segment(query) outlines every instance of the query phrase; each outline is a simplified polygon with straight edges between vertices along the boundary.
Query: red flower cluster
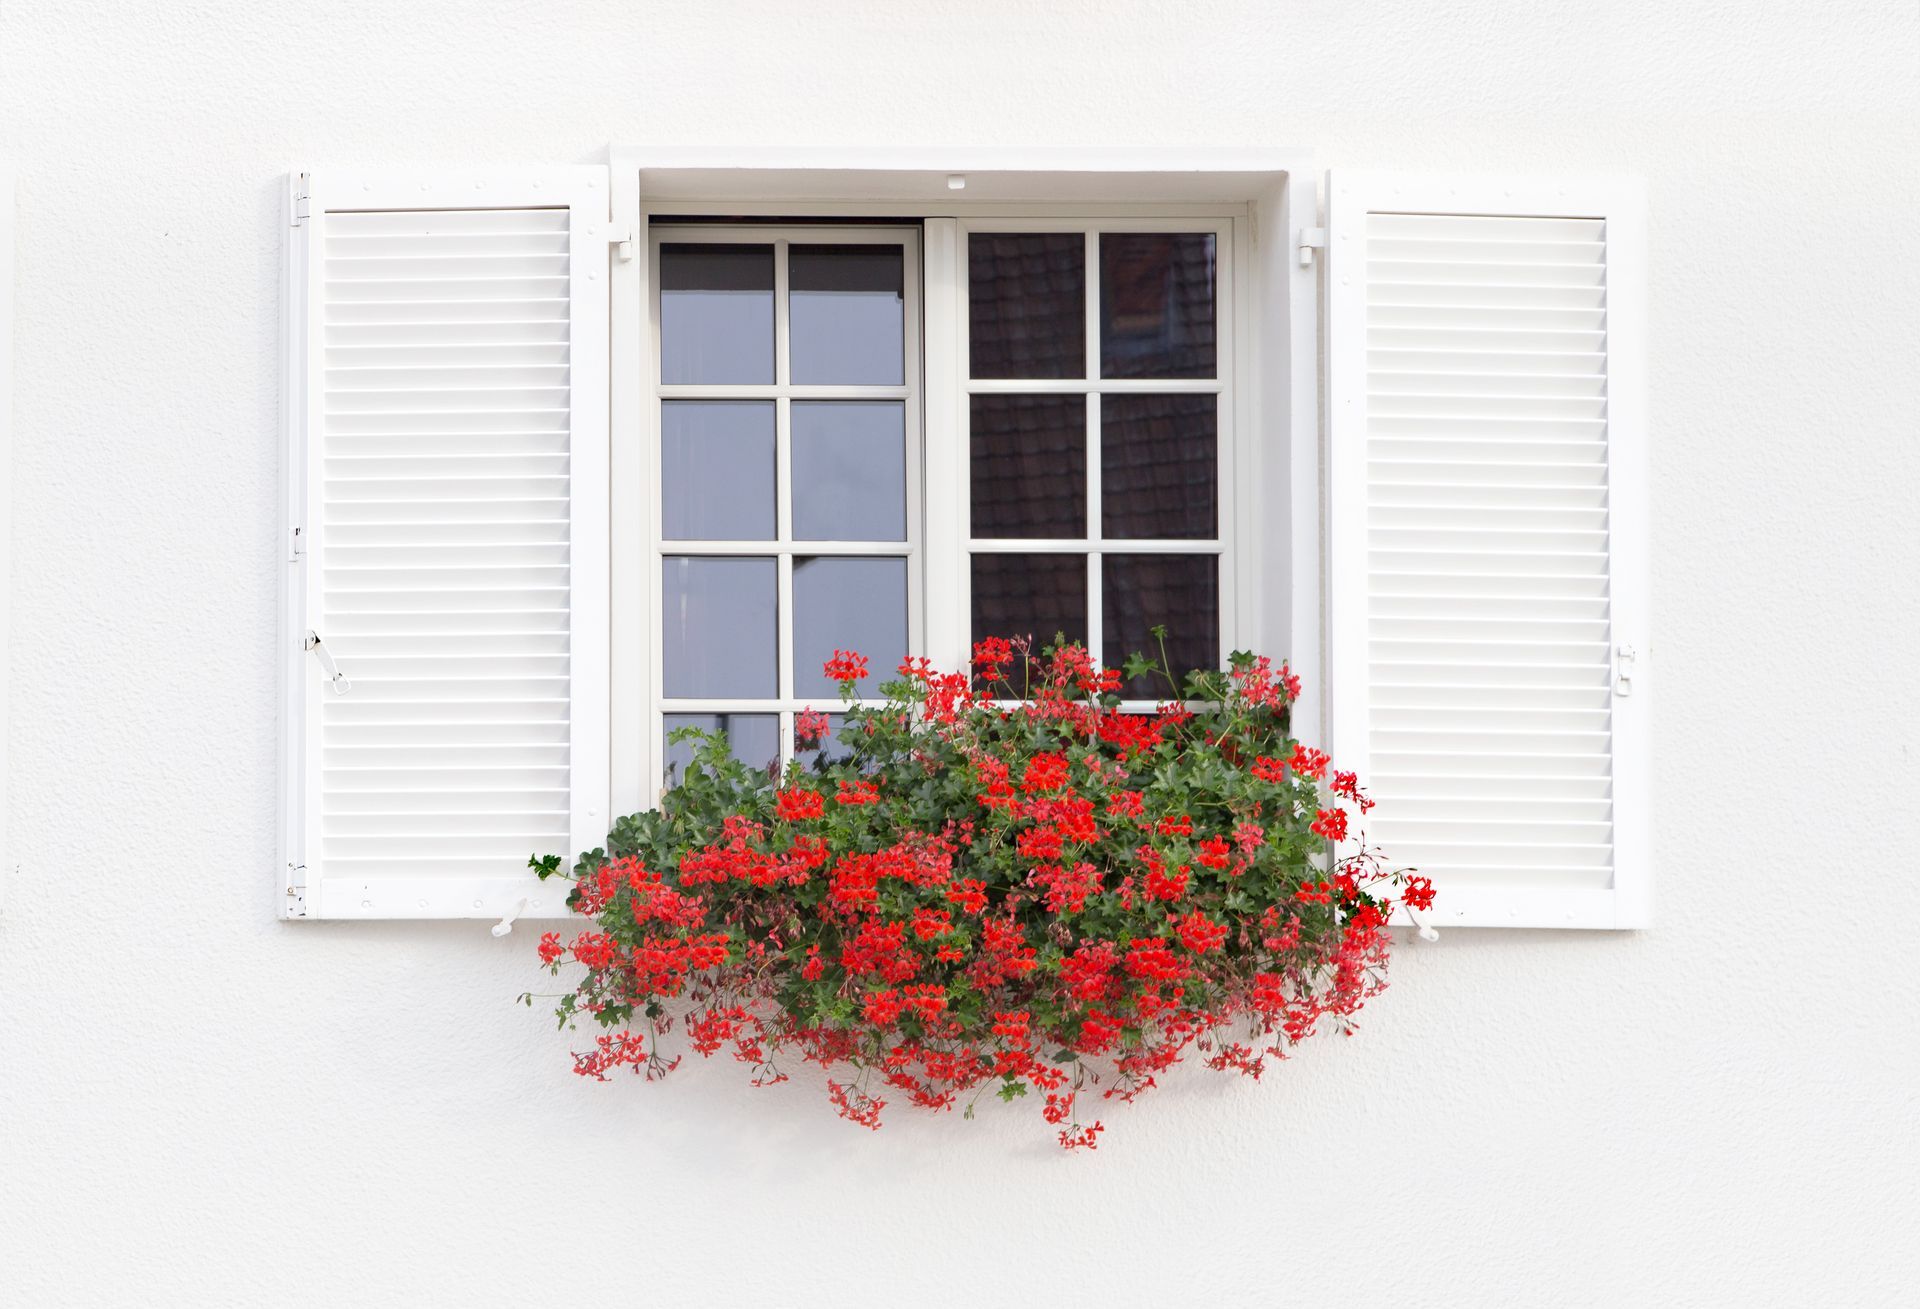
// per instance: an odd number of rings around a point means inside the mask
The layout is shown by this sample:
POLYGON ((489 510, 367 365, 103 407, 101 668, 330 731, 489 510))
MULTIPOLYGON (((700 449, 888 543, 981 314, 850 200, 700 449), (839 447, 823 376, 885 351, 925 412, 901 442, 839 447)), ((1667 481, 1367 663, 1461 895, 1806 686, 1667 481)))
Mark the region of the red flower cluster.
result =
MULTIPOLYGON (((881 707, 850 703, 868 661, 838 650, 824 672, 848 691, 842 758, 791 764, 777 780, 735 762, 721 740, 709 739, 659 809, 627 818, 574 871, 570 906, 595 921, 566 945, 552 932, 538 942, 541 964, 585 970, 559 1012, 605 1028, 575 1069, 599 1080, 622 1066, 654 1078, 676 1065, 659 1050, 675 1024, 702 1057, 730 1049, 762 1085, 782 1081, 791 1058, 822 1065, 835 1109, 854 1123, 875 1128, 889 1100, 941 1111, 991 1090, 1008 1101, 1033 1093, 1066 1148, 1094 1148, 1104 1127, 1084 1107, 1141 1095, 1193 1050, 1205 1066, 1254 1076, 1327 1021, 1342 1029, 1382 984, 1392 903, 1378 889, 1402 881, 1408 906, 1431 906, 1432 883, 1385 872, 1366 848, 1327 860, 1327 843, 1348 840, 1348 809, 1372 809, 1352 773, 1328 774, 1329 757, 1289 738, 1285 718, 1300 684, 1285 666, 1238 655, 1228 671, 1195 673, 1185 686, 1201 709, 1171 704, 1150 715, 1121 711, 1121 676, 1073 645, 1037 654, 1027 642, 992 638, 975 645, 972 674, 943 674, 918 657, 903 661, 881 707)), ((795 720, 800 743, 823 739, 827 717, 809 710, 795 720)))
POLYGON ((809 709, 799 713, 795 720, 795 732, 796 744, 802 747, 812 746, 820 743, 828 736, 831 724, 828 714, 809 709))
POLYGON ((1336 808, 1318 810, 1311 826, 1311 831, 1332 841, 1340 841, 1345 839, 1347 834, 1347 815, 1344 809, 1336 808))
POLYGON ((820 817, 824 809, 824 799, 816 792, 800 789, 780 790, 776 793, 775 816, 782 821, 804 821, 820 817))
POLYGON ((833 657, 824 664, 824 675, 831 681, 843 683, 865 679, 868 675, 868 662, 865 656, 844 650, 835 650, 833 657))

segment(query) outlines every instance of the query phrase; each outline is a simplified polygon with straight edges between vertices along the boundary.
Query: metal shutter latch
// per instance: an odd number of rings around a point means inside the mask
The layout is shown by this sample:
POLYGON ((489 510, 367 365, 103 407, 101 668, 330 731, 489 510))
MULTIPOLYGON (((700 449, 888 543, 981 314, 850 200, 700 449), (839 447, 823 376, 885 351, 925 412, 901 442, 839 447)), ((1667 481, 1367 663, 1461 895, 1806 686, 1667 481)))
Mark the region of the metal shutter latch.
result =
POLYGON ((329 651, 324 646, 321 638, 314 630, 309 630, 306 634, 304 645, 307 650, 313 653, 321 665, 336 695, 346 695, 351 689, 351 682, 339 669, 329 651))

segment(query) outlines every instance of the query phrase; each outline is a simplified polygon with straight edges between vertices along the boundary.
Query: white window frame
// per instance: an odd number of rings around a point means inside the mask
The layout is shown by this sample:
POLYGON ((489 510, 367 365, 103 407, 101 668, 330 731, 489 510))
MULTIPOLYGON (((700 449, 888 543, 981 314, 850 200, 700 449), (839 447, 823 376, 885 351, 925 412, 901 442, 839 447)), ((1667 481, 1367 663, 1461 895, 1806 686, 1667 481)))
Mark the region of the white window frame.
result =
MULTIPOLYGON (((1071 220, 1166 227, 1172 219, 1218 223, 1231 234, 1233 430, 1232 482, 1223 471, 1222 532, 1232 531, 1232 575, 1222 577, 1223 635, 1232 643, 1287 657, 1304 678, 1295 731, 1324 739, 1321 449, 1317 399, 1317 287, 1312 261, 1299 255, 1317 214, 1316 168, 1307 150, 1138 151, 673 149, 616 147, 610 152, 614 227, 645 251, 651 221, 722 215, 924 219, 925 356, 965 360, 965 225, 978 220, 1071 220)), ((651 631, 658 587, 653 459, 653 259, 616 260, 611 276, 612 416, 611 477, 615 502, 644 507, 613 514, 612 699, 612 795, 616 814, 651 805, 657 776, 657 634, 651 631)), ((925 654, 950 667, 966 658, 968 552, 964 505, 931 493, 925 500, 925 654)), ((925 380, 924 485, 964 487, 967 389, 963 369, 929 368, 925 380)))
MULTIPOLYGON (((662 536, 658 474, 646 481, 645 514, 653 526, 649 568, 658 579, 667 558, 771 557, 777 560, 777 695, 771 699, 722 698, 669 699, 663 683, 665 624, 648 615, 650 690, 645 729, 652 758, 651 789, 664 785, 664 758, 650 748, 663 740, 664 718, 670 714, 770 714, 777 717, 781 760, 794 757, 794 713, 809 707, 831 709, 839 703, 830 694, 798 695, 794 688, 793 561, 799 556, 904 557, 907 567, 907 648, 915 654, 924 646, 924 557, 921 456, 920 250, 916 226, 789 226, 672 224, 663 220, 647 230, 648 286, 657 287, 662 242, 775 246, 774 320, 776 380, 770 384, 664 384, 660 376, 659 296, 648 295, 647 402, 641 422, 646 470, 659 469, 662 400, 770 400, 776 405, 776 533, 768 540, 668 540, 662 536), (789 380, 788 251, 802 235, 806 244, 901 246, 905 254, 903 376, 901 385, 799 385, 789 380), (898 542, 796 539, 792 529, 791 401, 796 400, 897 400, 905 406, 906 535, 898 542)), ((628 504, 616 493, 616 506, 628 504)))

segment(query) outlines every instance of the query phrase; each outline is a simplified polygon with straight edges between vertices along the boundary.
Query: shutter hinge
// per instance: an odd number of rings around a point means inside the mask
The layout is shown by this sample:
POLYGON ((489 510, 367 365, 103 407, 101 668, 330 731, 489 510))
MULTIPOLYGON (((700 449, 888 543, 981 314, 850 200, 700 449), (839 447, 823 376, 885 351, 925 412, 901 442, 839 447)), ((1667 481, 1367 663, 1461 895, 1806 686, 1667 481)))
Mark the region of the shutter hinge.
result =
POLYGON ((1614 686, 1614 695, 1626 698, 1632 694, 1632 685, 1633 669, 1636 653, 1634 647, 1622 644, 1617 650, 1616 671, 1614 686))
POLYGON ((346 695, 351 689, 351 683, 339 669, 317 633, 311 629, 306 633, 304 648, 313 653, 321 665, 336 695, 346 695))
POLYGON ((287 562, 296 563, 304 562, 306 555, 306 548, 303 527, 295 526, 290 529, 290 550, 287 562))
POLYGON ((1326 249, 1327 233, 1325 227, 1301 228, 1298 235, 1297 246, 1298 263, 1302 267, 1312 266, 1315 251, 1326 249))
POLYGON ((309 217, 309 174, 300 172, 293 192, 291 206, 292 210, 290 225, 295 228, 305 226, 309 217))
POLYGON ((635 256, 636 236, 633 224, 615 224, 610 230, 609 240, 613 247, 614 258, 617 262, 624 263, 632 261, 635 256))
POLYGON ((305 917, 307 913, 306 887, 304 878, 305 864, 289 864, 288 884, 285 889, 286 901, 285 916, 289 918, 305 917))

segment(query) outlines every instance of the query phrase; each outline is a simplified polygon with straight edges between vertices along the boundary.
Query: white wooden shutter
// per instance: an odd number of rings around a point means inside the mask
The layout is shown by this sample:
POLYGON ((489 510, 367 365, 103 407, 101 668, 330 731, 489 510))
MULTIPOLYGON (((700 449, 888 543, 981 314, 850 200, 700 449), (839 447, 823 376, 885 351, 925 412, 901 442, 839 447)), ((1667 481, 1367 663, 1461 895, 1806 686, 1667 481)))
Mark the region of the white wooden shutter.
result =
POLYGON ((563 894, 525 869, 530 853, 576 854, 605 842, 608 788, 607 169, 582 167, 438 177, 317 173, 294 178, 288 268, 288 593, 285 612, 287 778, 283 807, 282 913, 327 918, 554 916, 563 894))
POLYGON ((1329 628, 1332 732, 1338 766, 1359 769, 1379 802, 1365 829, 1393 865, 1414 865, 1437 885, 1436 921, 1466 925, 1633 927, 1646 921, 1648 870, 1645 721, 1647 692, 1644 363, 1645 207, 1640 184, 1629 180, 1334 173, 1328 178, 1329 628))

